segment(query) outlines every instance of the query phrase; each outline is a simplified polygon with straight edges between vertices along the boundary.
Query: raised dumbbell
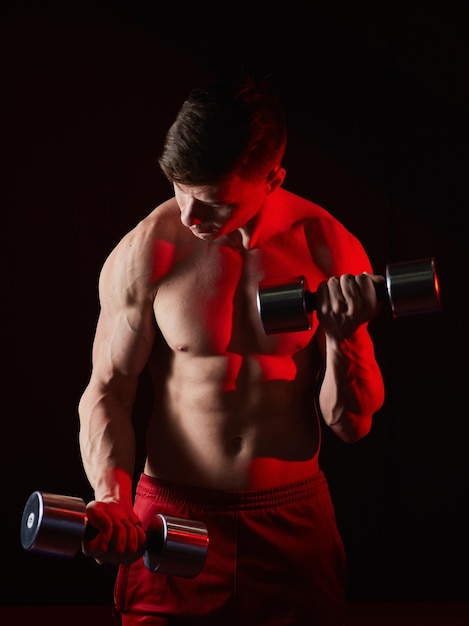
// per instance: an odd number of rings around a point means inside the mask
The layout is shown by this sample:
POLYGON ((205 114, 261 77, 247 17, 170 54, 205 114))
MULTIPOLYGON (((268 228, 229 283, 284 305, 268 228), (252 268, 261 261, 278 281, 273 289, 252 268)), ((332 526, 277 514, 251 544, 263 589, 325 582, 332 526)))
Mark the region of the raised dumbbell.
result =
MULTIPOLYGON (((80 498, 34 491, 28 499, 23 512, 21 524, 21 543, 24 550, 45 554, 66 557, 71 557, 77 554, 84 538, 91 538, 99 532, 88 522, 85 502, 80 498)), ((198 575, 204 566, 209 540, 206 526, 202 522, 158 514, 154 518, 147 532, 147 543, 145 553, 143 557, 146 568, 150 571, 188 578, 193 578, 198 575)))
MULTIPOLYGON (((391 305, 393 317, 397 317, 435 312, 441 309, 439 284, 436 272, 434 257, 411 261, 393 263, 386 266, 385 283, 375 283, 378 299, 382 301, 388 298, 391 305)), ((311 328, 311 314, 316 308, 316 294, 308 290, 305 276, 298 276, 287 280, 263 281, 259 283, 257 299, 258 310, 265 333, 270 334, 308 330, 311 328)))

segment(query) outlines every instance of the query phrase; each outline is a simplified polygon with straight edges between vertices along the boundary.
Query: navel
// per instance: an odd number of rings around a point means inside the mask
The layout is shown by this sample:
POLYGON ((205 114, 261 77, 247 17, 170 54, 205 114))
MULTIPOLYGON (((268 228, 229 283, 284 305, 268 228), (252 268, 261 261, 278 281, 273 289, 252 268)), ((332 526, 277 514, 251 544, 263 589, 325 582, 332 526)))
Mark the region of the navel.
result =
POLYGON ((242 449, 244 444, 244 441, 242 437, 237 436, 232 439, 232 446, 233 450, 235 453, 239 453, 242 449))

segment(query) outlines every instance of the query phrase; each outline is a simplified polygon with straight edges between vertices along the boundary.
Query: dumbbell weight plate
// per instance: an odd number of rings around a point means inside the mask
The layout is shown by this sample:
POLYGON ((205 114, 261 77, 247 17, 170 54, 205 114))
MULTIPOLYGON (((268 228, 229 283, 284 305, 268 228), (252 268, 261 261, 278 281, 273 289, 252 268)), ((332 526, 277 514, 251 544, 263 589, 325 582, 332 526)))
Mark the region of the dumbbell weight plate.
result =
POLYGON ((427 258, 406 262, 396 262, 386 265, 386 283, 392 310, 393 317, 399 317, 437 312, 441 309, 439 282, 436 271, 434 258, 427 258))
POLYGON ((20 535, 22 547, 26 550, 63 557, 71 557, 78 553, 85 532, 86 522, 86 505, 81 498, 46 493, 34 491, 27 501, 23 512, 20 535))
POLYGON ((308 286, 305 276, 297 276, 286 280, 263 281, 257 293, 257 308, 266 334, 307 330, 311 329, 310 316, 314 303, 309 309, 307 298, 314 295, 308 290, 308 286))
POLYGON ((208 536, 206 527, 204 523, 166 515, 156 514, 147 532, 147 549, 143 557, 146 568, 150 571, 192 578, 196 576, 202 569, 205 563, 208 545, 208 536))

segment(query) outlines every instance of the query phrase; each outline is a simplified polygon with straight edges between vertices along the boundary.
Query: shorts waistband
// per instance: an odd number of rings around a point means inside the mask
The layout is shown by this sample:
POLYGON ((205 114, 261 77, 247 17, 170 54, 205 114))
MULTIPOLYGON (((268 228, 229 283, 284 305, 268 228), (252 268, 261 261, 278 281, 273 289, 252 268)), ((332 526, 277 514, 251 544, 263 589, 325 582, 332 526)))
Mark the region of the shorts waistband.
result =
POLYGON ((328 489, 325 474, 319 469, 315 474, 301 480, 276 487, 258 490, 222 490, 175 483, 146 475, 142 472, 137 487, 137 494, 142 497, 154 498, 161 502, 170 503, 181 503, 188 504, 195 508, 226 510, 240 510, 253 509, 268 506, 278 506, 291 503, 305 499, 328 489))

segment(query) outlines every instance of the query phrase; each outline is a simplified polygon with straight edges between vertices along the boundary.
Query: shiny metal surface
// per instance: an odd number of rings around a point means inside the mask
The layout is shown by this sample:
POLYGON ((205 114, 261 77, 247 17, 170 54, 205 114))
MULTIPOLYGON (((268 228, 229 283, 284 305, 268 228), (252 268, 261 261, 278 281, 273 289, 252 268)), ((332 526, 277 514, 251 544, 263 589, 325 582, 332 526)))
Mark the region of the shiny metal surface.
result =
POLYGON ((305 298, 305 294, 307 290, 306 280, 304 275, 281 281, 264 281, 260 283, 257 296, 257 304, 260 317, 265 333, 269 334, 307 330, 311 329, 310 313, 307 309, 305 298))
POLYGON ((197 576, 203 568, 206 558, 209 541, 206 525, 201 522, 165 515, 156 515, 147 533, 147 549, 144 556, 144 564, 149 571, 190 578, 197 576))
POLYGON ((21 542, 24 549, 63 557, 70 557, 75 555, 80 547, 86 524, 85 505, 82 499, 69 496, 57 495, 36 491, 31 494, 24 508, 21 526, 21 542))
POLYGON ((434 258, 430 257, 406 262, 389 263, 386 268, 386 283, 393 316, 398 317, 435 312, 439 311, 441 307, 439 283, 437 277, 434 258))
MULTIPOLYGON (((85 502, 80 498, 34 491, 24 506, 20 532, 22 548, 29 551, 63 557, 72 557, 79 551, 83 538, 95 536, 98 531, 88 522, 85 502)), ((143 562, 150 571, 190 578, 195 577, 201 570, 205 562, 209 541, 207 528, 202 522, 158 514, 154 518, 147 532, 147 544, 143 562)))
MULTIPOLYGON (((385 284, 376 282, 375 286, 379 300, 389 299, 393 317, 398 317, 436 312, 441 311, 440 290, 433 257, 404 262, 391 263, 386 266, 385 284)), ((257 305, 260 318, 266 334, 309 330, 311 326, 311 314, 316 307, 316 294, 308 291, 305 276, 298 276, 282 281, 262 281, 259 285, 257 297, 257 305)))

